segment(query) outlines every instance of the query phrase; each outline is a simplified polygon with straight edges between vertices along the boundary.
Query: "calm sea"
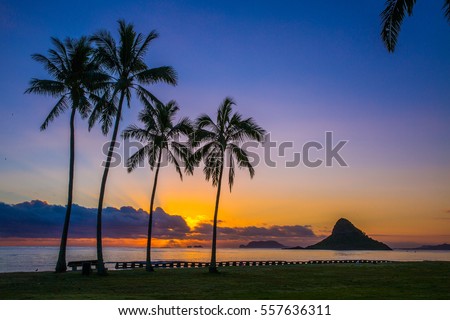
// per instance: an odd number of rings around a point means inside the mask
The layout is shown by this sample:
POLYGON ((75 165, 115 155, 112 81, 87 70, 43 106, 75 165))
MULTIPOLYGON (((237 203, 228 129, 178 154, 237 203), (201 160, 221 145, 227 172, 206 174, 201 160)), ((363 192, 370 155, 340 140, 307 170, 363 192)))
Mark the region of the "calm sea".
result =
MULTIPOLYGON (((400 261, 450 261, 450 251, 407 251, 403 250, 385 251, 340 251, 318 250, 291 250, 269 249, 218 249, 218 261, 239 261, 266 260, 300 261, 317 260, 350 259, 366 259, 400 261)), ((53 271, 58 256, 58 247, 0 247, 0 272, 53 271)), ((175 261, 208 262, 210 257, 210 249, 204 248, 154 248, 153 253, 153 261, 175 261)), ((104 249, 104 258, 108 268, 114 269, 113 263, 121 261, 145 261, 145 249, 141 248, 110 247, 104 249)), ((96 259, 96 250, 92 247, 69 247, 67 254, 67 261, 96 259)))

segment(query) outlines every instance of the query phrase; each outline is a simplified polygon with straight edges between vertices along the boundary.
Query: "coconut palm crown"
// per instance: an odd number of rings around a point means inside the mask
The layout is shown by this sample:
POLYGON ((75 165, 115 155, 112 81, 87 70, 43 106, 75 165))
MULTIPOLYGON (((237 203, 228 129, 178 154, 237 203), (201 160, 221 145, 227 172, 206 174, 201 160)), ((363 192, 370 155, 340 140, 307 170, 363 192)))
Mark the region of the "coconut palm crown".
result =
MULTIPOLYGON (((397 42, 403 20, 406 14, 412 17, 414 5, 416 4, 416 0, 387 0, 385 5, 385 9, 381 12, 382 26, 381 37, 384 44, 389 52, 394 52, 397 42)), ((450 24, 450 0, 444 0, 443 11, 444 9, 444 14, 450 24)))
POLYGON ((118 44, 108 31, 100 31, 90 38, 96 46, 96 59, 111 77, 109 89, 97 101, 97 105, 92 114, 89 122, 91 127, 99 120, 102 124, 102 130, 104 134, 108 133, 110 127, 113 126, 113 131, 104 168, 104 172, 101 183, 97 215, 97 253, 98 265, 97 269, 99 274, 106 274, 103 262, 102 239, 102 217, 103 203, 107 179, 121 119, 123 104, 126 103, 130 108, 133 90, 139 99, 147 106, 160 101, 143 86, 162 82, 173 85, 177 84, 177 76, 175 71, 172 67, 166 66, 150 68, 144 60, 150 45, 158 36, 155 30, 146 35, 136 32, 133 25, 119 19, 119 41, 118 44))
POLYGON ((39 129, 45 130, 51 122, 67 110, 70 110, 70 148, 68 198, 65 217, 61 239, 59 254, 55 272, 66 272, 66 249, 73 197, 73 184, 75 153, 75 119, 76 113, 80 114, 82 118, 86 118, 89 114, 91 109, 91 104, 90 97, 98 90, 102 88, 104 83, 108 80, 108 76, 100 71, 98 65, 92 58, 93 51, 86 36, 77 40, 68 38, 63 41, 56 38, 51 38, 53 48, 48 51, 48 56, 37 54, 31 55, 33 59, 42 64, 49 74, 52 79, 39 79, 33 78, 30 82, 30 87, 24 92, 52 96, 58 100, 39 129))
POLYGON ((217 221, 219 204, 223 174, 226 161, 228 164, 228 184, 231 192, 234 183, 236 167, 240 168, 247 169, 252 179, 255 171, 248 153, 241 145, 245 141, 255 141, 262 142, 265 132, 252 118, 244 118, 237 112, 233 113, 232 107, 236 104, 231 98, 226 97, 218 109, 215 121, 209 116, 205 114, 197 118, 194 133, 191 137, 191 145, 197 149, 193 155, 194 163, 198 164, 202 159, 204 163, 203 171, 207 181, 212 181, 212 185, 217 187, 217 191, 213 224, 213 232, 211 262, 209 268, 210 272, 217 272, 216 261, 217 221))
POLYGON ((156 169, 150 203, 146 257, 146 271, 153 271, 151 260, 151 249, 154 203, 159 174, 160 166, 168 164, 172 164, 175 168, 181 180, 183 177, 183 170, 188 173, 192 173, 193 167, 190 161, 192 157, 188 144, 181 143, 179 140, 181 136, 189 136, 192 132, 192 125, 188 118, 182 118, 179 122, 175 123, 175 116, 179 109, 178 105, 175 101, 171 101, 167 104, 157 103, 155 107, 149 106, 139 113, 139 119, 144 125, 143 129, 135 125, 131 125, 124 130, 122 134, 123 138, 127 139, 134 138, 144 145, 127 160, 128 173, 142 166, 146 158, 151 170, 156 169))

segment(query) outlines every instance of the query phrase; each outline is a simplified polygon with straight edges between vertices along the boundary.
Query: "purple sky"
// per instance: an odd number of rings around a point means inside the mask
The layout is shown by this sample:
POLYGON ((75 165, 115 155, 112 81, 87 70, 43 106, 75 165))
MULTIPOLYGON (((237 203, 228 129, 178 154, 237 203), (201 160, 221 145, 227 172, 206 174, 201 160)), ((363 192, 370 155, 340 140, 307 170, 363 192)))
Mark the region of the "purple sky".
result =
MULTIPOLYGON (((68 113, 60 117, 42 134, 38 129, 54 102, 51 98, 23 94, 31 77, 47 78, 45 71, 29 57, 34 53, 45 53, 50 46, 50 35, 61 38, 88 35, 100 29, 108 29, 116 36, 116 21, 121 18, 134 23, 138 31, 145 32, 155 29, 161 34, 148 53, 149 66, 172 65, 179 73, 179 85, 174 88, 163 85, 152 86, 152 91, 163 101, 174 99, 181 105, 180 115, 195 117, 201 113, 213 113, 226 95, 234 97, 242 114, 253 117, 278 141, 293 141, 298 152, 306 141, 324 141, 325 131, 333 131, 336 139, 350 140, 342 152, 350 168, 275 168, 259 167, 253 182, 244 174, 238 176, 233 194, 224 196, 224 220, 228 226, 263 225, 313 225, 316 230, 329 230, 338 217, 344 214, 363 227, 368 226, 386 236, 401 236, 408 234, 446 238, 449 232, 450 156, 450 29, 441 9, 441 1, 417 1, 413 17, 405 19, 395 54, 388 54, 380 39, 380 14, 385 1, 129 1, 80 1, 75 4, 64 1, 0 1, 1 76, 0 123, 0 201, 11 204, 38 198, 58 205, 66 202, 68 151, 68 113)), ((181 185, 172 169, 168 168, 156 201, 168 212, 204 222, 210 216, 214 191, 204 180, 200 172, 181 185), (206 194, 209 204, 202 206, 206 194)), ((88 134, 86 124, 77 118, 77 144, 75 202, 88 207, 96 207, 102 161, 101 146, 106 140, 97 128, 88 134)), ((105 204, 117 207, 129 206, 146 208, 150 186, 150 172, 128 175, 122 167, 112 170, 105 204)), ((125 112, 121 128, 136 121, 140 105, 135 103, 125 112)))

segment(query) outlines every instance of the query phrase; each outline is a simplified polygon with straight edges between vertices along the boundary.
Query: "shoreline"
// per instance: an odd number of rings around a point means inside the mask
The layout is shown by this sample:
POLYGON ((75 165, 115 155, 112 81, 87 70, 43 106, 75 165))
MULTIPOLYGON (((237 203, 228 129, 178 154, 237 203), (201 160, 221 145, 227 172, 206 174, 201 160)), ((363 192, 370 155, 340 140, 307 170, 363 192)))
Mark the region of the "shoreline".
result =
MULTIPOLYGON (((450 261, 450 252, 433 250, 425 251, 410 251, 404 250, 382 251, 352 251, 316 250, 291 250, 269 249, 219 249, 217 261, 279 261, 294 262, 298 261, 305 262, 312 260, 383 260, 403 262, 438 261, 450 261)), ((55 266, 58 252, 58 247, 0 247, 0 273, 53 271, 55 266)), ((206 248, 195 248, 165 249, 153 249, 153 263, 169 262, 181 262, 206 263, 210 261, 210 250, 206 248)), ((140 248, 132 249, 117 247, 105 248, 105 261, 109 270, 114 269, 117 262, 145 262, 145 249, 140 248)), ((70 248, 67 253, 66 262, 96 260, 95 248, 84 247, 80 248, 70 248)))

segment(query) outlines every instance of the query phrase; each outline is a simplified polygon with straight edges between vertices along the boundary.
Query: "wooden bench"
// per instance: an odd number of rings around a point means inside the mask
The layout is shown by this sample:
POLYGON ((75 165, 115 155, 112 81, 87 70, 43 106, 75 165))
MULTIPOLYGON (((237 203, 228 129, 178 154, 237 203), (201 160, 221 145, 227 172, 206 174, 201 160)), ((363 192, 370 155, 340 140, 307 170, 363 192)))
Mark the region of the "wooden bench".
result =
POLYGON ((71 271, 77 271, 79 267, 83 267, 83 264, 89 264, 91 268, 94 267, 95 269, 97 268, 98 260, 83 260, 81 261, 70 261, 67 266, 73 270, 71 271))

